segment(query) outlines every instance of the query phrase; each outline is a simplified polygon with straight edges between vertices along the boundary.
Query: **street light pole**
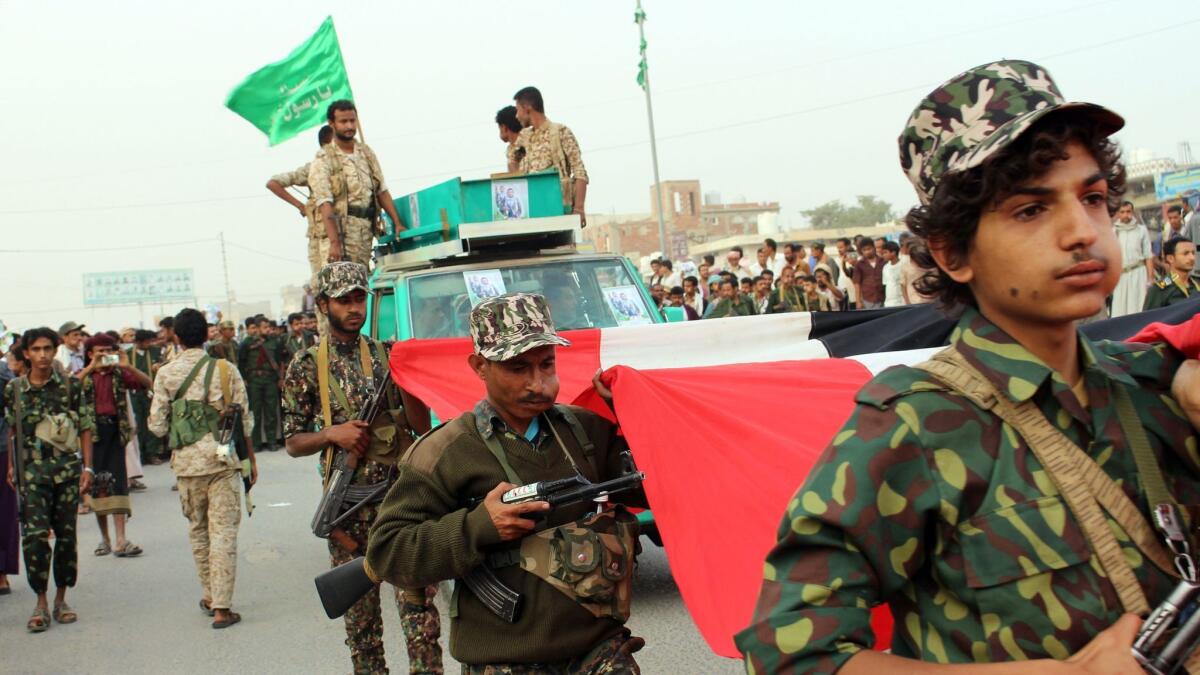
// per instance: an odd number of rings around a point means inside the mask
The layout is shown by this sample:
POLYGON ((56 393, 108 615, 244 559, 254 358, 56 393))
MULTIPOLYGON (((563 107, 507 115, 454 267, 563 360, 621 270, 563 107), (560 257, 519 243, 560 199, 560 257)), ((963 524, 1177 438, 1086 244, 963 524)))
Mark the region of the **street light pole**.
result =
POLYGON ((644 30, 645 14, 641 5, 641 0, 637 0, 636 21, 638 25, 642 59, 641 68, 641 84, 645 94, 648 119, 653 172, 655 187, 655 202, 657 206, 660 247, 660 254, 665 257, 670 256, 667 246, 666 228, 659 171, 655 132, 648 65, 645 53, 646 45, 644 30))

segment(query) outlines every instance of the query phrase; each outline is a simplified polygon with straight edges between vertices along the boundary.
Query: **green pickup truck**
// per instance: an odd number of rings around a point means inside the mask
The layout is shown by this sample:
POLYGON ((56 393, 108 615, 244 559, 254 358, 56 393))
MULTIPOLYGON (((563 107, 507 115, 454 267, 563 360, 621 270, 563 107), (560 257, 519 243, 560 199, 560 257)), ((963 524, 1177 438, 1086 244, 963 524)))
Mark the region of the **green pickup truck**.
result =
MULTIPOLYGON (((538 292, 547 298, 557 330, 618 327, 624 325, 665 323, 668 319, 658 312, 632 261, 618 254, 581 252, 579 216, 564 215, 557 172, 466 181, 455 179, 395 200, 397 211, 406 229, 381 238, 375 252, 375 269, 371 277, 367 319, 362 332, 380 340, 403 340, 469 336, 468 319, 472 307, 483 298, 510 292, 538 292)), ((661 546, 651 511, 639 513, 644 533, 661 546)), ((671 315, 671 320, 682 320, 682 311, 671 315)))

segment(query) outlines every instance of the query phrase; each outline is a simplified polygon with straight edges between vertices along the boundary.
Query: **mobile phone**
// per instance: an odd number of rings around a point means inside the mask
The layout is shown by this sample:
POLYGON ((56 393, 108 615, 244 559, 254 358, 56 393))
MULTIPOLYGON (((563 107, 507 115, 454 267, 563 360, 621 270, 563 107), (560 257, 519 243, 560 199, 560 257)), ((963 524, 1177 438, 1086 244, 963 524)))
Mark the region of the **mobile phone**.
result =
POLYGON ((115 354, 106 354, 101 356, 101 366, 115 366, 119 364, 120 360, 119 355, 115 354))

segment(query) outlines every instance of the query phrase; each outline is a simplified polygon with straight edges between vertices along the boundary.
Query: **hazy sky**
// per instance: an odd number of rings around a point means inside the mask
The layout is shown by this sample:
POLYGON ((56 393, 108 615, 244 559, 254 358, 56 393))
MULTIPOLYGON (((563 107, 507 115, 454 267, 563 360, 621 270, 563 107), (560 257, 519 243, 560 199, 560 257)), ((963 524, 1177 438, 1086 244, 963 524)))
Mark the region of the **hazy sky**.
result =
MULTIPOLYGON (((81 273, 191 266, 202 303, 225 297, 217 236, 223 230, 229 242, 230 282, 240 300, 279 300, 279 287, 306 279, 304 220, 262 187, 271 175, 308 161, 316 150, 314 131, 270 149, 263 134, 222 106, 228 91, 254 69, 281 58, 313 32, 332 8, 367 141, 377 152, 395 197, 454 176, 482 177, 505 166, 492 116, 518 88, 532 83, 543 91, 549 118, 569 125, 580 139, 590 179, 588 212, 646 212, 652 180, 644 100, 635 82, 638 43, 632 1, 420 2, 47 2, 0 0, 0 48, 7 127, 0 164, 0 318, 13 328, 78 319, 100 330, 138 322, 137 308, 83 309, 81 273)), ((1004 3, 860 1, 856 2, 646 0, 647 29, 662 178, 701 180, 703 190, 781 204, 784 228, 802 223, 798 211, 831 200, 877 193, 904 211, 914 198, 899 168, 895 140, 911 109, 933 86, 964 69, 998 58, 1024 58, 1046 66, 1068 98, 1103 103, 1123 114, 1129 123, 1118 137, 1124 147, 1175 158, 1179 141, 1190 140, 1200 156, 1200 87, 1193 85, 1200 8, 1194 0, 1125 1, 1013 0, 1004 3)))

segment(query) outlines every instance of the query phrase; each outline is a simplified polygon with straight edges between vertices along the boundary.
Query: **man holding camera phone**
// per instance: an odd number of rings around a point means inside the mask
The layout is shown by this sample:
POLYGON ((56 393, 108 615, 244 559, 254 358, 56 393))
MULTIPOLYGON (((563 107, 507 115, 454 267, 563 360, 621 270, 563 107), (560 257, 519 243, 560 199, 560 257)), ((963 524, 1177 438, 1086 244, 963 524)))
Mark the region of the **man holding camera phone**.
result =
POLYGON ((84 341, 84 352, 89 364, 78 374, 82 384, 82 413, 95 421, 91 464, 83 469, 92 473, 93 479, 90 494, 86 496, 96 517, 102 538, 93 555, 103 556, 113 553, 117 557, 134 557, 142 554, 142 549, 126 538, 126 520, 131 514, 130 487, 126 467, 125 446, 136 431, 129 424, 127 391, 145 391, 153 386, 150 377, 132 366, 126 352, 117 348, 116 342, 108 334, 100 333, 84 341), (113 516, 116 533, 116 548, 110 539, 107 518, 113 516))

